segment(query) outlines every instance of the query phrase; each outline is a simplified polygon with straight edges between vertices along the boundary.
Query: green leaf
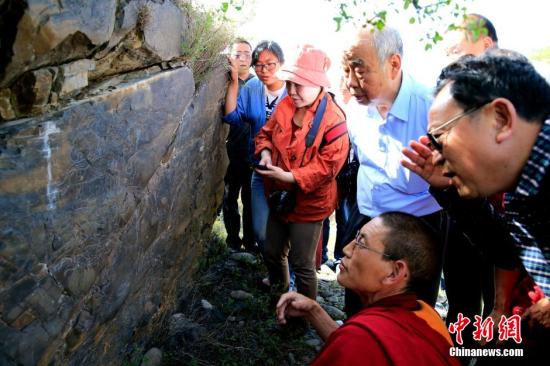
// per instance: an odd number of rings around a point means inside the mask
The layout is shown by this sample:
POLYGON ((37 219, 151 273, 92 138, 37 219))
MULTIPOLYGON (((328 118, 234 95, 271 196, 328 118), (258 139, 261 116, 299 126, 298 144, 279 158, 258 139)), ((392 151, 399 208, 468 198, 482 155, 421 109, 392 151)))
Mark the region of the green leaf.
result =
POLYGON ((472 35, 472 39, 475 43, 480 38, 480 34, 479 29, 470 29, 472 35))
POLYGON ((223 13, 227 12, 227 11, 229 7, 229 3, 227 2, 222 2, 221 7, 222 12, 225 12, 223 13))
POLYGON ((334 17, 333 19, 336 23, 336 32, 340 31, 341 27, 342 17, 334 17))
POLYGON ((414 24, 416 22, 416 18, 415 17, 411 17, 409 20, 409 24, 414 24))
POLYGON ((348 15, 345 9, 347 6, 348 5, 343 3, 341 4, 340 5, 340 15, 346 20, 351 18, 352 17, 348 15))

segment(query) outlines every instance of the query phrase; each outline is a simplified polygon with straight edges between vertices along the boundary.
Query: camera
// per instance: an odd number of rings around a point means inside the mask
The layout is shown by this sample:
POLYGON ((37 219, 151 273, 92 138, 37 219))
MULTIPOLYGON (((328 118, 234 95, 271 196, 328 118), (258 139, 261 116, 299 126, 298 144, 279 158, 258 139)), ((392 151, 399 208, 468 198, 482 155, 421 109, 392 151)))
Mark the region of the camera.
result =
POLYGON ((283 190, 281 191, 276 191, 270 194, 268 200, 271 211, 277 214, 287 214, 293 211, 295 207, 296 203, 295 193, 290 191, 283 190))
POLYGON ((258 164, 254 163, 256 164, 252 164, 252 168, 254 169, 263 170, 269 170, 269 168, 265 165, 258 164))
POLYGON ((341 198, 351 196, 355 196, 357 189, 357 177, 360 164, 357 160, 353 160, 345 165, 337 176, 336 179, 337 182, 339 195, 341 198))

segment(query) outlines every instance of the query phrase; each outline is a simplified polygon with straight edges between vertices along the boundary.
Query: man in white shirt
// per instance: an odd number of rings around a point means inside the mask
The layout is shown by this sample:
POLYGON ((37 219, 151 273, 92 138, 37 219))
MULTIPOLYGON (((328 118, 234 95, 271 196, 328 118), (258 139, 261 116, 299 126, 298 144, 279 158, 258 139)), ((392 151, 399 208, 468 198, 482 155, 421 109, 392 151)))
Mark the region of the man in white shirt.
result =
MULTIPOLYGON (((360 165, 357 182, 357 210, 351 216, 346 229, 346 242, 352 239, 357 230, 372 218, 389 211, 401 211, 421 218, 434 230, 440 241, 438 257, 442 260, 446 243, 465 247, 470 245, 461 232, 455 231, 448 218, 429 192, 429 185, 419 176, 401 166, 402 150, 410 142, 427 133, 428 113, 431 103, 431 90, 419 84, 401 69, 402 55, 402 43, 399 32, 389 27, 380 30, 362 29, 353 40, 344 55, 343 64, 345 83, 353 99, 346 108, 349 136, 360 165), (448 235, 449 230, 453 230, 452 235, 448 235)), ((454 296, 457 311, 472 317, 479 312, 479 303, 474 306, 461 300, 468 297, 463 288, 455 286, 461 293, 453 292, 453 283, 447 283, 447 291, 454 296)), ((439 276, 434 276, 432 283, 418 291, 419 298, 434 306, 440 281, 439 276)), ((460 271, 460 276, 449 276, 472 282, 462 265, 450 262, 446 271, 460 271)), ((350 315, 357 311, 359 304, 351 293, 346 293, 346 312, 350 315)))

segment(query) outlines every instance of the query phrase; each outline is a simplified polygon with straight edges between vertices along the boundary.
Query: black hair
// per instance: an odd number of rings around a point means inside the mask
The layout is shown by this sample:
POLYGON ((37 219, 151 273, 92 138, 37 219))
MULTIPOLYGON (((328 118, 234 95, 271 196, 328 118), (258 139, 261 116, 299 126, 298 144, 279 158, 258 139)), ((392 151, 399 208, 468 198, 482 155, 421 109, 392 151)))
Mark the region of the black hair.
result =
POLYGON ((412 215, 401 212, 386 212, 379 216, 384 226, 388 231, 382 240, 384 247, 384 253, 390 258, 387 260, 403 260, 407 263, 410 274, 410 278, 407 285, 407 290, 419 294, 424 289, 434 283, 439 275, 440 257, 436 238, 434 230, 421 219, 412 215))
POLYGON ((238 37, 234 39, 233 44, 246 44, 250 47, 251 51, 253 47, 251 45, 247 40, 241 37, 238 37))
POLYGON ((473 18, 478 20, 479 24, 478 25, 486 29, 487 31, 487 36, 488 36, 492 39, 494 43, 498 43, 498 38, 495 27, 489 19, 482 15, 474 13, 472 13, 467 15, 467 18, 473 18))
POLYGON ((491 49, 476 57, 469 55, 463 56, 443 69, 439 76, 435 91, 436 96, 447 84, 451 83, 450 91, 452 96, 464 110, 473 109, 500 97, 508 99, 514 106, 519 116, 528 121, 543 122, 550 114, 550 86, 546 81, 535 69, 526 57, 514 51, 499 49, 491 49))
POLYGON ((264 40, 259 43, 255 48, 252 54, 252 65, 255 65, 258 60, 260 53, 266 50, 269 51, 275 55, 280 63, 283 64, 284 62, 284 55, 282 50, 278 43, 272 41, 268 41, 264 40))

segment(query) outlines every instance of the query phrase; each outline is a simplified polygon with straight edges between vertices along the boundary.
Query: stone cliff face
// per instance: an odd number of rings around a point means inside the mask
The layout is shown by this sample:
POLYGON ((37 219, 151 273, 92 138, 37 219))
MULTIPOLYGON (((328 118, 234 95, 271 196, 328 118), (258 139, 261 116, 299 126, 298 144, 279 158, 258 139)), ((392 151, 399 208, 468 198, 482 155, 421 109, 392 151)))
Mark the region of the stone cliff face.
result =
POLYGON ((220 102, 225 90, 225 77, 221 69, 213 70, 196 89, 194 75, 179 55, 179 45, 185 37, 185 17, 171 1, 29 1, 0 1, 0 46, 0 166, 0 364, 5 365, 112 365, 120 364, 128 343, 147 336, 192 284, 191 279, 221 200, 226 159, 224 145, 226 130, 220 123, 220 102))

